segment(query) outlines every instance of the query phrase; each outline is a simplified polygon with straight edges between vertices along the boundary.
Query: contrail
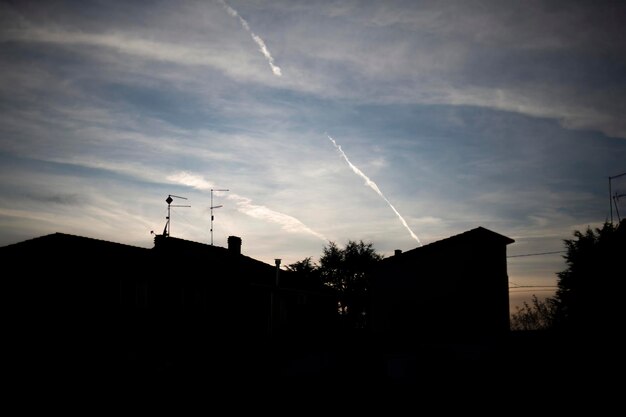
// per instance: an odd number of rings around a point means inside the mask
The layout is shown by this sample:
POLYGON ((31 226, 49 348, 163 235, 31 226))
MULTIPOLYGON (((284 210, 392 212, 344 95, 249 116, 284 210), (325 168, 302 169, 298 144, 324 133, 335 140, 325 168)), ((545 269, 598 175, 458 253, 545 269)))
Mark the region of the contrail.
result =
MULTIPOLYGON (((273 210, 265 206, 253 204, 251 199, 230 192, 225 198, 235 201, 238 211, 248 216, 280 225, 283 230, 290 233, 304 233, 312 235, 325 241, 329 241, 326 237, 320 233, 308 227, 295 217, 279 212, 273 210)), ((207 191, 215 186, 200 175, 182 171, 168 176, 167 180, 201 190, 207 191)))
POLYGON ((383 194, 378 187, 375 182, 369 179, 361 170, 351 163, 347 156, 339 145, 335 141, 334 139, 327 134, 328 138, 334 145, 353 171, 353 172, 361 177, 365 180, 366 185, 373 189, 390 207, 398 217, 403 225, 409 232, 412 238, 416 240, 420 246, 422 245, 420 240, 409 227, 407 223, 401 215, 383 194))
POLYGON ((274 63, 274 59, 271 55, 263 40, 251 30, 249 25, 246 20, 241 17, 236 10, 231 7, 223 0, 218 0, 229 14, 233 17, 238 18, 241 24, 246 31, 250 34, 252 38, 259 47, 260 51, 265 57, 268 61, 272 71, 276 76, 281 76, 282 74, 280 67, 276 66, 274 63))

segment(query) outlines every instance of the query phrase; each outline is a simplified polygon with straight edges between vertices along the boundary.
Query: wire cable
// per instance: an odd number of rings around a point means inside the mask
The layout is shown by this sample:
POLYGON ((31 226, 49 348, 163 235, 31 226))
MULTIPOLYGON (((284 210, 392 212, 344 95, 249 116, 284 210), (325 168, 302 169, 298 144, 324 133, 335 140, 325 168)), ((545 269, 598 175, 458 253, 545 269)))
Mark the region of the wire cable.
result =
POLYGON ((523 254, 515 255, 508 255, 507 258, 526 257, 530 256, 547 255, 552 254, 563 253, 567 252, 564 250, 559 251, 544 252, 538 253, 523 254))

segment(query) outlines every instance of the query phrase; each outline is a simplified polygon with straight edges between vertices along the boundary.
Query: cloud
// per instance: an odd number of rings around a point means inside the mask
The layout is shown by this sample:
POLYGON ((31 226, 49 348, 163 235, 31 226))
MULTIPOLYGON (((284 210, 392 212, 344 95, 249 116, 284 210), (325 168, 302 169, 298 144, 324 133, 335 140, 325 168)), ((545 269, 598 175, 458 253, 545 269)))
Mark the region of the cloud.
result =
POLYGON ((251 199, 234 194, 228 194, 227 198, 236 202, 239 211, 251 217, 280 225, 283 230, 290 233, 303 233, 312 235, 324 241, 329 241, 326 237, 320 233, 313 230, 294 217, 271 209, 265 206, 253 204, 251 199))
MULTIPOLYGON (((280 225, 283 230, 289 233, 302 233, 311 235, 325 241, 329 241, 324 235, 312 229, 304 224, 296 218, 287 214, 279 212, 262 205, 254 204, 251 199, 234 193, 228 193, 226 197, 236 203, 238 211, 250 217, 272 223, 280 225)), ((183 171, 168 176, 167 180, 204 191, 210 190, 214 185, 199 175, 183 171)))
POLYGON ((79 206, 85 204, 85 198, 79 194, 63 193, 49 193, 47 194, 35 195, 37 194, 30 195, 30 198, 36 201, 47 203, 69 206, 79 206))
MULTIPOLYGON (((39 52, 51 50, 50 46, 56 46, 46 58, 53 59, 65 56, 69 58, 81 57, 83 65, 96 65, 95 73, 85 74, 91 77, 97 74, 109 74, 120 71, 116 76, 132 77, 136 83, 142 80, 136 76, 145 76, 144 82, 150 78, 167 79, 179 83, 183 81, 204 85, 206 81, 218 76, 210 73, 206 69, 214 69, 233 79, 244 79, 248 81, 264 82, 265 78, 261 76, 252 57, 236 46, 231 38, 227 36, 200 41, 181 31, 170 33, 143 26, 125 26, 105 25, 99 32, 90 27, 78 31, 71 25, 61 25, 55 22, 32 22, 23 18, 23 23, 0 32, 0 40, 7 42, 20 42, 24 48, 39 52), (185 69, 184 73, 174 72, 164 64, 175 65, 185 69), (204 72, 201 79, 198 73, 192 74, 194 67, 204 72)), ((13 21, 7 21, 9 26, 14 25, 13 21)), ((57 64, 65 66, 65 61, 57 64)))
POLYGON ((624 37, 621 23, 626 17, 625 4, 611 2, 596 6, 582 3, 549 6, 539 0, 522 5, 487 0, 482 7, 462 2, 421 2, 413 7, 397 7, 375 2, 344 5, 340 13, 335 9, 312 4, 303 11, 301 6, 284 20, 281 30, 289 33, 289 43, 283 46, 293 71, 298 71, 302 84, 319 94, 378 103, 406 103, 467 105, 515 112, 528 115, 555 119, 568 129, 594 129, 614 137, 626 138, 626 122, 622 116, 626 107, 626 42, 615 41, 624 37), (318 16, 314 25, 310 21, 311 14, 318 16))
MULTIPOLYGON (((421 2, 413 7, 394 7, 372 3, 344 4, 340 7, 326 4, 264 4, 264 13, 285 16, 278 26, 271 20, 267 30, 280 30, 281 48, 289 59, 292 76, 281 81, 281 86, 295 92, 312 94, 323 98, 355 100, 364 103, 409 103, 477 106, 554 119, 568 129, 594 129, 614 137, 626 138, 626 121, 622 116, 626 107, 626 43, 614 41, 624 36, 621 27, 626 8, 620 4, 589 6, 579 3, 566 7, 548 7, 542 2, 532 2, 527 8, 495 1, 479 8, 463 3, 421 2)), ((164 17, 147 25, 131 26, 124 20, 98 22, 92 30, 72 20, 64 25, 44 20, 29 22, 32 13, 22 9, 26 17, 6 19, 8 28, 0 33, 3 39, 42 42, 81 47, 96 46, 96 51, 82 47, 80 53, 105 59, 99 49, 131 55, 135 58, 189 66, 210 67, 239 80, 269 84, 257 70, 248 56, 236 47, 237 38, 226 34, 227 28, 208 9, 210 4, 171 9, 161 5, 159 16, 172 16, 169 21, 164 17), (173 25, 182 21, 189 22, 184 30, 174 31, 173 25), (195 32, 207 32, 212 36, 199 38, 195 32)), ((176 77, 201 88, 226 88, 219 84, 205 86, 204 75, 188 68, 185 73, 148 65, 129 64, 117 60, 116 65, 125 66, 124 71, 144 72, 157 78, 176 77)), ((268 61, 275 75, 282 74, 262 39, 252 32, 248 23, 229 4, 219 1, 230 16, 236 17, 268 61)))
POLYGON ((204 179, 204 177, 184 171, 183 171, 167 176, 167 180, 187 186, 200 190, 206 191, 210 190, 215 187, 212 183, 204 179))

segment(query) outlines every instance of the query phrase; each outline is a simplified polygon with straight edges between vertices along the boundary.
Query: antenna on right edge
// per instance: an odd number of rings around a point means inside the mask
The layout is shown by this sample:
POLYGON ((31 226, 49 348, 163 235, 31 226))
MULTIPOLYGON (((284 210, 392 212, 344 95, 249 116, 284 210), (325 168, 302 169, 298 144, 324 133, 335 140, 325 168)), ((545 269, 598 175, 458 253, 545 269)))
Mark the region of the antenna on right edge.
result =
POLYGON ((619 194, 616 192, 613 196, 613 201, 614 203, 617 216, 618 224, 622 223, 621 222, 621 218, 619 212, 618 202, 620 198, 625 197, 626 197, 626 193, 619 194))
POLYGON ((613 205, 615 204, 617 211, 617 203, 616 199, 620 199, 618 198, 622 196, 614 195, 616 196, 612 195, 612 188, 611 181, 614 179, 624 176, 626 176, 626 172, 613 176, 609 176, 608 178, 609 182, 609 193, 610 215, 610 221, 612 225, 613 223, 613 205))
POLYGON ((171 232, 170 217, 170 207, 192 207, 189 205, 171 205, 171 204, 174 200, 171 198, 173 197, 181 199, 187 200, 187 198, 169 194, 168 197, 165 201, 167 202, 168 206, 167 210, 166 224, 163 232, 163 236, 165 237, 169 237, 171 232))

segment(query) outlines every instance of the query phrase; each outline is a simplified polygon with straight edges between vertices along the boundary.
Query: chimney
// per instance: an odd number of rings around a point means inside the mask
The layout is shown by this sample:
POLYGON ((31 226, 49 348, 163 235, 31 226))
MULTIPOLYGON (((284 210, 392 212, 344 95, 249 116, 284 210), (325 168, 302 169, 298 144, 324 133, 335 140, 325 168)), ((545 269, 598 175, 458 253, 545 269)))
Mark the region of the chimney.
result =
POLYGON ((402 250, 400 249, 395 249, 394 252, 394 256, 399 256, 402 252, 402 250))
POLYGON ((276 280, 275 278, 276 287, 280 286, 279 285, 279 282, 281 259, 276 258, 275 260, 276 270, 276 280))
POLYGON ((228 248, 229 252, 236 255, 240 255, 241 253, 242 238, 235 236, 229 236, 227 240, 228 244, 228 248))
POLYGON ((163 247, 165 243, 166 235, 156 235, 155 233, 154 238, 154 247, 163 247))

